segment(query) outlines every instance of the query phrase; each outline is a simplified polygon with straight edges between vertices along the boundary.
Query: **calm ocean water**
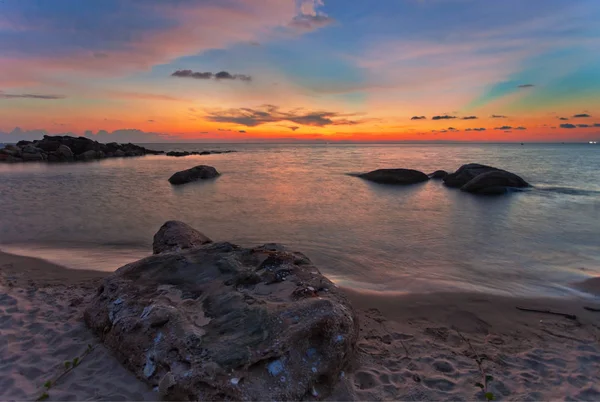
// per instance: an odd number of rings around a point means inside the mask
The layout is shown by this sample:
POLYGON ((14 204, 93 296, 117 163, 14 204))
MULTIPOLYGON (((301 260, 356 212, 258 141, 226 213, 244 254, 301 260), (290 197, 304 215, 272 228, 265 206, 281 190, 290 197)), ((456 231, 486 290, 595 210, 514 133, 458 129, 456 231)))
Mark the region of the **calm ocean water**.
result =
POLYGON ((412 292, 444 290, 467 290, 519 295, 556 295, 569 293, 569 283, 600 275, 600 145, 485 144, 285 145, 265 144, 153 144, 150 148, 171 150, 237 149, 239 153, 179 158, 160 156, 105 160, 93 163, 0 165, 0 250, 41 257, 75 268, 111 270, 151 253, 152 234, 168 219, 178 219, 188 223, 212 238, 248 246, 277 241, 308 255, 326 275, 342 286, 379 291, 412 292), (479 197, 444 187, 438 180, 403 188, 378 185, 345 174, 385 167, 407 167, 429 172, 439 169, 451 171, 468 162, 485 163, 515 172, 534 185, 534 189, 499 197, 479 197), (167 180, 172 173, 200 164, 214 165, 223 175, 215 180, 173 188, 167 180))

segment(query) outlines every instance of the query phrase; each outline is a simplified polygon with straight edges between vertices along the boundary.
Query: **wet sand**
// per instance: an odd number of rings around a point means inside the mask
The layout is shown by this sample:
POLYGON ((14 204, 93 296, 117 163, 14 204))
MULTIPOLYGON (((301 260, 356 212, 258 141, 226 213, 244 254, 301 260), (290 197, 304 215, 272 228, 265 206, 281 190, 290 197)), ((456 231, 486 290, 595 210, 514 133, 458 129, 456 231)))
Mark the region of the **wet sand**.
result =
MULTIPOLYGON (((360 335, 356 357, 329 400, 484 400, 483 392, 475 385, 485 375, 492 375, 488 388, 498 400, 600 399, 600 312, 585 310, 584 306, 600 308, 600 299, 594 296, 566 299, 530 299, 490 296, 483 294, 445 293, 399 295, 345 291, 359 313, 360 335), (576 314, 576 319, 542 313, 520 311, 516 306, 576 314)), ((159 395, 125 369, 83 324, 82 310, 106 272, 72 270, 38 259, 0 253, 0 400, 33 400, 45 393, 44 382, 58 379, 47 392, 50 400, 155 400, 159 395), (79 356, 82 363, 65 373, 64 362, 79 356)), ((579 289, 600 295, 600 280, 588 280, 579 289)))

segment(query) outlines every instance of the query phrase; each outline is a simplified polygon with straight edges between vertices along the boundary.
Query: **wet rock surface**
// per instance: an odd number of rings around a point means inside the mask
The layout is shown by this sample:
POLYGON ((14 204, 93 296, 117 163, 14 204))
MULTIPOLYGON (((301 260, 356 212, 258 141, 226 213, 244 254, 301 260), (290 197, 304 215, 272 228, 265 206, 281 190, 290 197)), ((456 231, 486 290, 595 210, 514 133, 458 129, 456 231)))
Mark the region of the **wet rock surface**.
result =
MULTIPOLYGON (((354 351, 358 330, 358 323, 354 310, 337 288, 303 254, 289 251, 280 245, 270 244, 253 248, 245 248, 222 241, 176 252, 163 252, 122 267, 106 279, 85 311, 84 317, 87 324, 115 354, 122 363, 140 378, 157 388, 163 398, 173 400, 294 400, 326 397, 340 378, 354 351)), ((179 243, 193 243, 194 233, 184 230, 180 232, 179 243)))
POLYGON ((130 157, 137 156, 163 154, 163 151, 154 151, 131 143, 125 144, 111 143, 103 144, 85 137, 59 136, 51 136, 45 135, 42 140, 30 141, 20 141, 15 145, 8 145, 0 150, 0 162, 29 162, 36 161, 59 162, 86 161, 95 160, 113 157, 130 157))

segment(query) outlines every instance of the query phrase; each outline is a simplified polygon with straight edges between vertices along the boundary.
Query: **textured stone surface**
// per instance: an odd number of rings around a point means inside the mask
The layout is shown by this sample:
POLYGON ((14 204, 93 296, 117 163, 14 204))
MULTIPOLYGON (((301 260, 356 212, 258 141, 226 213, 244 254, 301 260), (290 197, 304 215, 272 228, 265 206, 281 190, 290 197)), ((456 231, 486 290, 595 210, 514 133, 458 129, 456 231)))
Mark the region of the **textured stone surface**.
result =
POLYGON ((338 381, 354 350, 358 331, 358 323, 352 307, 336 287, 302 254, 286 251, 283 246, 273 244, 254 248, 244 248, 228 243, 210 243, 196 248, 154 255, 123 267, 107 278, 86 310, 84 316, 87 324, 115 354, 122 363, 140 378, 158 388, 163 398, 173 400, 295 400, 326 396, 338 381))

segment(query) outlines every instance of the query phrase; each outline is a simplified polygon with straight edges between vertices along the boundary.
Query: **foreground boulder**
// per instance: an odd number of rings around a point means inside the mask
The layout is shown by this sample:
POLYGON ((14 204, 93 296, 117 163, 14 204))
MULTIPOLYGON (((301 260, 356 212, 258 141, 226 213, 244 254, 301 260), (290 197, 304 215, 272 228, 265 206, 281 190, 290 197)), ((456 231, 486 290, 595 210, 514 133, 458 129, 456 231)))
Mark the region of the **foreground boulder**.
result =
POLYGON ((179 221, 169 221, 164 224, 154 236, 153 243, 153 254, 159 254, 164 252, 179 251, 185 249, 194 248, 212 242, 212 240, 183 222, 179 221))
MULTIPOLYGON (((168 400, 294 400, 326 397, 340 378, 354 351, 358 330, 358 323, 352 307, 336 287, 302 254, 288 251, 282 246, 273 244, 252 248, 243 248, 226 242, 209 244, 177 252, 164 252, 124 266, 106 278, 84 313, 85 322, 124 365, 140 378, 159 390, 161 397, 168 400)), ((192 242, 194 235, 186 230, 181 232, 180 244, 192 242)))
POLYGON ((33 141, 20 141, 15 145, 8 145, 4 148, 0 149, 0 162, 18 162, 41 161, 56 162, 87 161, 113 157, 124 157, 141 156, 149 154, 161 154, 165 152, 161 151, 155 151, 133 144, 119 144, 115 143, 103 144, 85 137, 59 136, 51 136, 45 135, 41 140, 33 141))
POLYGON ((213 167, 205 165, 200 165, 193 168, 178 172, 174 174, 169 178, 169 182, 174 185, 178 185, 187 183, 198 180, 214 178, 221 174, 213 167))
POLYGON ((446 178, 447 175, 448 177, 448 173, 446 171, 442 170, 436 170, 435 172, 428 174, 429 178, 434 179, 442 179, 446 178))
POLYGON ((464 191, 477 194, 501 194, 506 192, 510 188, 521 188, 530 187, 529 183, 517 175, 508 171, 485 165, 473 163, 461 166, 455 173, 447 175, 444 179, 444 184, 449 187, 457 187, 464 191))
POLYGON ((356 176, 377 183, 388 184, 403 185, 419 183, 429 180, 429 177, 424 173, 416 170, 399 168, 397 169, 380 169, 366 173, 360 174, 356 176))

